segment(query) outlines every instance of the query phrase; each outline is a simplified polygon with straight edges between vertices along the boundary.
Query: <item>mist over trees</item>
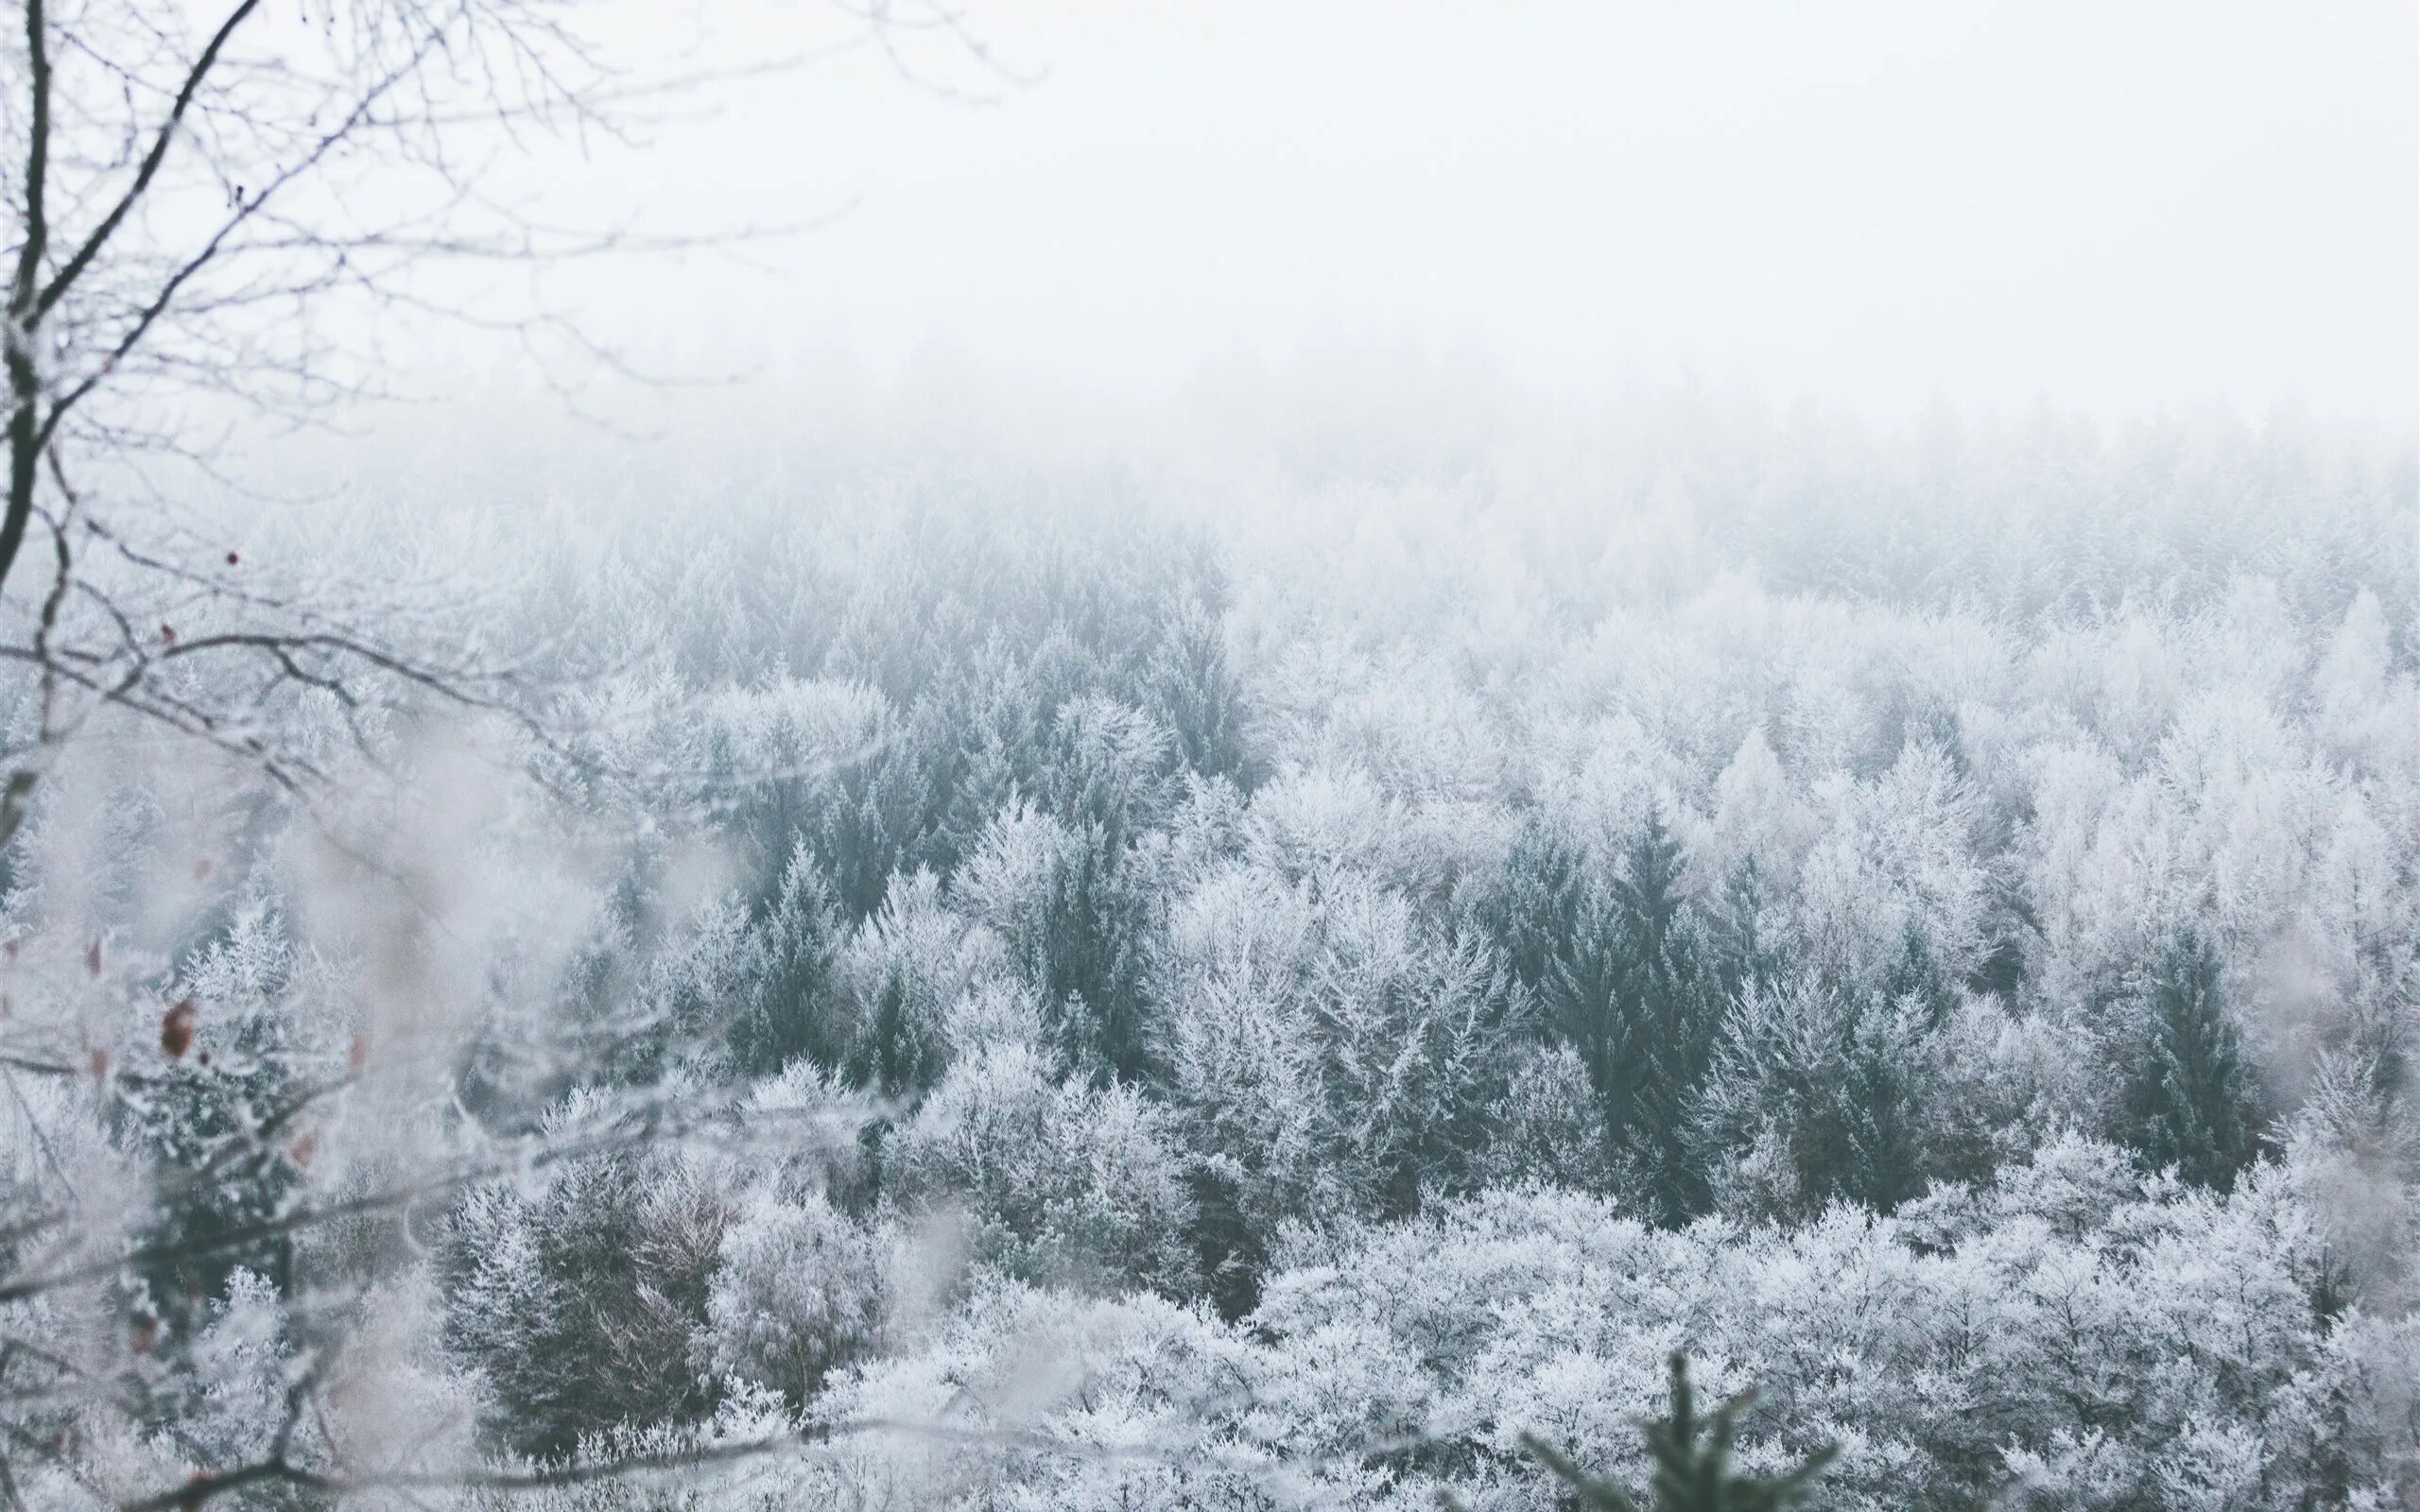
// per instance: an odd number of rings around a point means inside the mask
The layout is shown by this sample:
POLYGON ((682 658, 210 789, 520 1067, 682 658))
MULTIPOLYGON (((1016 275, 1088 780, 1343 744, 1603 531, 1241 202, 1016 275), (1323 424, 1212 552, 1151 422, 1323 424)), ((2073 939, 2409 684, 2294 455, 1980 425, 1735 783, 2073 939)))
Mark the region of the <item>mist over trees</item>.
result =
MULTIPOLYGON (((2221 422, 1927 421, 1895 436, 1679 394, 1561 423, 1380 430, 1229 406, 1205 440, 1140 440, 1100 461, 968 441, 834 447, 821 467, 565 468, 524 497, 462 490, 439 462, 341 526, 228 502, 249 557, 299 575, 406 560, 474 578, 510 541, 514 591, 481 601, 475 633, 546 692, 533 721, 482 719, 406 682, 275 703, 281 747, 324 752, 340 802, 304 801, 239 760, 130 738, 48 772, 7 856, 0 1349, 9 1493, 22 1505, 388 1505, 1540 1506, 1558 1483, 1530 1438, 1622 1485, 1648 1484, 1638 1421, 1664 1413, 1676 1348, 1708 1400, 1759 1388, 1736 1428, 1741 1471, 1777 1474, 1834 1444, 1814 1505, 2264 1508, 2402 1505, 2420 1493, 2413 1046, 2420 1010, 2420 612, 2411 453, 2221 422)), ((41 717, 31 672, 7 685, 12 729, 41 717)))
MULTIPOLYGON (((1543 388, 1417 350, 1313 350, 1272 371, 1256 324, 1168 391, 1118 397, 1104 319, 1153 330, 1148 235, 1066 259, 1055 297, 1013 245, 1184 198, 1189 255, 1251 247, 1289 193, 1478 174, 1502 203, 1645 163, 1682 186, 1703 116, 1782 106, 1816 67, 1615 117, 1435 95, 1430 76, 1480 32, 1412 38, 1423 120, 1358 121, 1390 89, 1158 118, 1169 36, 1088 35, 1090 80, 986 152, 838 88, 911 181, 989 208, 827 284, 871 310, 937 268, 1033 279, 1006 301, 1098 369, 1082 392, 937 353, 878 377, 834 363, 792 288, 722 289, 735 244, 792 216, 629 152, 684 116, 765 199, 809 200, 792 82, 857 56, 881 88, 990 105, 1033 82, 949 0, 845 0, 772 25, 548 0, 23 0, 0 38, 0 1510, 74 1508, 1529 1508, 1549 1505, 2373 1509, 2419 1503, 2420 460, 2409 433, 2192 410, 2112 421, 1934 407, 1890 427, 1707 387, 1543 388), (639 252, 664 275, 604 323, 655 347, 780 353, 740 383, 658 384, 558 300, 552 274, 639 252), (665 218, 557 219, 615 189, 665 218), (735 343, 689 325, 704 310, 762 327, 735 343)), ((1409 246, 1349 270, 1375 295, 1504 262, 1492 226, 1433 262, 1409 246)), ((2356 112, 2262 148, 2366 163, 2356 112)), ((1269 302, 1317 285, 1288 222, 1269 302)), ((1935 263, 1962 278, 2027 256, 2014 237, 1935 263)), ((1978 77, 1957 25, 1904 43, 1978 77)), ((1828 330, 1746 300, 1776 349, 1828 330)), ((1542 281, 1528 315, 1593 325, 1542 281)), ((2371 345, 2268 343, 2375 367, 2371 345)), ((1296 34, 1273 80, 1335 41, 1296 34)), ((1534 78, 1612 99, 1601 72, 1534 78)))

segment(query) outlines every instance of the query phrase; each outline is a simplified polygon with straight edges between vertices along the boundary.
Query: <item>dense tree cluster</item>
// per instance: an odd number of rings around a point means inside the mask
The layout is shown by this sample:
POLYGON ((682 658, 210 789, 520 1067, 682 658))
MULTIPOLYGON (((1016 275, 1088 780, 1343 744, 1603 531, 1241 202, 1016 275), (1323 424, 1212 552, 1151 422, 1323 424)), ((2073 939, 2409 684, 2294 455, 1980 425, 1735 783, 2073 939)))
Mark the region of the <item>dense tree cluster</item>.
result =
MULTIPOLYGON (((297 1505, 387 1478, 431 1504, 451 1467, 541 1478, 591 1464, 680 1460, 691 1505, 1534 1506, 1551 1483, 1525 1434, 1630 1484, 1678 1347, 1713 1392, 1763 1387, 1739 1427, 1742 1467, 1775 1472, 1837 1441, 1825 1506, 2382 1507, 2420 1496, 2420 606, 2409 541, 2412 462, 2341 460, 2313 438, 2149 427, 2105 442, 2048 419, 1996 435, 1938 423, 1891 446, 1818 426, 1683 410, 1632 460, 1293 455, 1211 483, 960 466, 848 469, 713 504, 676 554, 636 510, 525 527, 530 591, 493 634, 562 680, 545 740, 451 742, 407 705, 354 712, 297 693, 279 718, 380 720, 404 792, 335 818, 129 760, 61 777, 9 858, 8 1009, 51 1037, 10 1061, 0 1316, 9 1435, 18 1486, 38 1505, 102 1504, 271 1457, 297 1505), (45 1214, 113 1211, 130 1265, 46 1250, 45 1214)), ((666 1504, 661 1473, 547 1488, 564 1509, 666 1504)))

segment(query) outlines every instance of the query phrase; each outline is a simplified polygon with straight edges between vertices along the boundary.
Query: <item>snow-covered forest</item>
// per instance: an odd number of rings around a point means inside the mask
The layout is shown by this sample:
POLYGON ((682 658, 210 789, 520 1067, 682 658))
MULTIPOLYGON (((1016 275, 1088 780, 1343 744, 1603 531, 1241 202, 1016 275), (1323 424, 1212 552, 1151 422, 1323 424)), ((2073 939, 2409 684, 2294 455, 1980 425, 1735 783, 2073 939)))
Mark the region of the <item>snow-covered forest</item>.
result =
POLYGON ((260 1504, 488 1505, 538 1480, 540 1506, 1385 1507, 1544 1505, 1524 1431, 1625 1475, 1676 1347, 1712 1392, 1756 1385, 1744 1462, 1772 1464, 1837 1441, 1826 1506, 2389 1507, 2414 1496, 2420 925, 2420 594, 2411 556, 2414 458, 2276 424, 1929 421, 1896 435, 1676 395, 1566 429, 1279 428, 1247 464, 1232 434, 1146 464, 1039 460, 970 440, 700 475, 505 474, 525 502, 457 504, 453 476, 330 529, 257 523, 251 556, 436 583, 510 579, 475 632, 548 693, 531 724, 476 722, 406 685, 361 701, 288 685, 263 715, 341 773, 341 806, 132 744, 54 773, 9 862, 7 1432, 24 1505, 104 1505, 273 1463, 260 1504))
POLYGON ((0 1512, 2388 1512, 2420 1503, 2420 18, 2406 2, 1867 0, 1842 7, 1356 0, 0 0, 0 1512))

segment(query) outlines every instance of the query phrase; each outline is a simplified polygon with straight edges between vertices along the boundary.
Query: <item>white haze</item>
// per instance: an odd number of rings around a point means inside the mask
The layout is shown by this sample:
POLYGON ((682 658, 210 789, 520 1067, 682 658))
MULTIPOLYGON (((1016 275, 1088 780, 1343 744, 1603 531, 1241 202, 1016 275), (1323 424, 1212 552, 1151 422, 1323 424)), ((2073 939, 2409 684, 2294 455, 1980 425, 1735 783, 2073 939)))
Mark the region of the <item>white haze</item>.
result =
MULTIPOLYGON (((734 259, 616 263, 555 285, 600 329, 678 370, 886 374, 942 359, 1080 395, 1167 389, 1201 369, 1341 352, 1377 367, 1413 352, 1503 374, 1528 390, 1590 392, 1700 381, 1785 405, 1804 394, 1885 420, 1934 405, 2012 414, 2042 398, 2110 419, 2186 404, 2408 427, 2415 405, 2415 266, 2420 266, 2420 37, 2409 4, 2076 4, 1418 5, 1331 0, 1141 6, 1046 0, 973 7, 967 25, 1001 65, 987 72, 948 39, 910 38, 900 69, 875 50, 720 93, 712 117, 667 123, 635 152, 598 143, 547 164, 548 200, 571 213, 669 230, 831 220, 734 259)), ((840 30, 828 7, 796 4, 649 7, 626 38, 628 56, 724 64, 813 48, 840 30)))
MULTIPOLYGON (((38 531, 0 611, 0 735, 59 755, 0 868, 0 1503, 68 1508, 259 1503, 625 1512, 635 1506, 1526 1508, 1555 1494, 1525 1434, 1634 1485, 1677 1347, 1710 1397, 1760 1388, 1741 1463, 1764 1470, 1837 1443, 1819 1505, 2259 1509, 2420 1504, 2420 691, 2413 10, 2396 4, 1451 5, 1370 0, 971 0, 965 23, 680 95, 647 140, 498 143, 493 189, 546 221, 683 234, 823 222, 712 250, 399 274, 425 303, 509 320, 531 295, 685 386, 639 384, 560 332, 397 324, 344 354, 440 399, 290 434, 229 403, 236 489, 150 500, 151 453, 94 441, 96 507, 168 542, 78 558, 38 531), (49 740, 57 667, 98 712, 71 746, 49 740), (372 639, 320 675, 325 622, 372 639)), ((848 34, 832 0, 615 0, 604 52, 658 77, 748 68, 848 34)))

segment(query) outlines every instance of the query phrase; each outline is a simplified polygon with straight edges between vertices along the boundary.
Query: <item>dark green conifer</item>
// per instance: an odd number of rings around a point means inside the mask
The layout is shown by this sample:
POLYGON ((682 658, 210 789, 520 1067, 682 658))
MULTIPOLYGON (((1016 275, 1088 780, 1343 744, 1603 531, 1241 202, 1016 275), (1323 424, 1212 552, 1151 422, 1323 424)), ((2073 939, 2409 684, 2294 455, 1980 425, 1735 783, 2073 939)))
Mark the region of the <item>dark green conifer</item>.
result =
POLYGON ((1610 1512, 1770 1512, 1800 1503, 1809 1498, 1814 1481, 1835 1457, 1838 1446, 1824 1446, 1784 1475, 1763 1476, 1741 1473, 1733 1468, 1732 1453, 1738 1418, 1754 1403, 1753 1392, 1731 1399, 1705 1418, 1698 1418, 1683 1354, 1671 1356, 1671 1402, 1667 1416, 1644 1425, 1652 1469, 1649 1496, 1643 1500, 1616 1483, 1592 1474, 1534 1435, 1524 1435, 1524 1446, 1545 1464, 1582 1506, 1610 1512))
POLYGON ((1582 889, 1569 936, 1553 965, 1546 991, 1551 1020, 1578 1049, 1598 1092, 1616 1158, 1635 1172, 1639 1197, 1664 1221, 1680 1222, 1703 1210, 1703 1182, 1688 1143, 1689 1105, 1708 1068, 1720 998, 1715 973, 1697 958, 1686 921, 1680 846, 1658 816, 1651 814, 1612 882, 1582 889))
POLYGON ((2186 1181, 2215 1190, 2226 1190, 2257 1152, 2259 1117, 2256 1084, 2243 1053, 2239 1029, 2224 993, 2221 963, 2214 944, 2202 931, 2182 934, 2161 959, 2138 1002, 2138 1058, 2131 1070, 2128 1108, 2134 1143, 2153 1168, 2174 1167, 2186 1181))

